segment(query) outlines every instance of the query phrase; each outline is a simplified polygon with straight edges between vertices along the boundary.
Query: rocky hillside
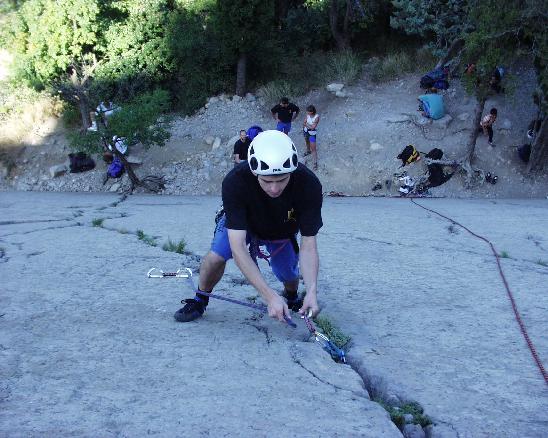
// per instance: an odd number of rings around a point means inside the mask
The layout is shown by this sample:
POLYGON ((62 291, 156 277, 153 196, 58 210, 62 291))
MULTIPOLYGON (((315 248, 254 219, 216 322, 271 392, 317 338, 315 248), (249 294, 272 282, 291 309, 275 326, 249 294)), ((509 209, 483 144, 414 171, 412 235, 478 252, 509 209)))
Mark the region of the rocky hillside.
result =
MULTIPOLYGON (((398 196, 398 181, 393 177, 401 163, 395 158, 404 146, 412 144, 425 153, 435 147, 442 148, 447 159, 458 159, 464 152, 467 139, 473 127, 471 123, 475 101, 466 95, 458 80, 451 81, 451 88, 443 93, 447 116, 442 120, 433 122, 420 118, 417 109, 417 96, 421 94, 417 75, 409 75, 384 84, 373 84, 365 74, 358 82, 336 94, 325 89, 316 89, 294 101, 303 110, 309 104, 315 105, 321 118, 318 128, 319 168, 317 173, 326 193, 331 191, 360 196, 375 195, 398 196)), ((268 110, 275 102, 264 102, 249 93, 245 98, 223 95, 210 98, 208 103, 193 116, 176 118, 172 128, 172 137, 165 147, 145 150, 137 145, 131 151, 138 175, 159 174, 166 176, 165 194, 219 194, 222 178, 231 168, 232 147, 240 129, 256 124, 271 130, 276 125, 268 110)), ((546 175, 528 176, 525 172, 525 164, 518 159, 515 147, 524 143, 527 124, 535 116, 530 96, 533 90, 523 86, 511 95, 497 95, 487 102, 486 111, 493 106, 498 107, 499 117, 495 125, 495 148, 488 146, 486 138, 479 136, 476 152, 476 166, 498 175, 497 185, 486 184, 470 189, 464 187, 463 179, 458 175, 442 186, 431 190, 430 195, 456 197, 546 197, 548 193, 548 179, 546 175)), ((26 146, 17 158, 10 173, 0 169, 0 189, 5 190, 63 191, 120 191, 128 187, 127 176, 104 183, 106 164, 98 157, 96 169, 79 174, 63 173, 59 165, 66 161, 69 151, 63 129, 57 119, 51 119, 32 130, 24 140, 26 146)), ((300 151, 304 151, 304 141, 300 129, 302 119, 300 115, 290 135, 300 151)), ((420 176, 427 170, 423 160, 406 168, 411 175, 420 176)), ((518 70, 510 73, 528 78, 523 84, 535 83, 530 70, 518 70)))

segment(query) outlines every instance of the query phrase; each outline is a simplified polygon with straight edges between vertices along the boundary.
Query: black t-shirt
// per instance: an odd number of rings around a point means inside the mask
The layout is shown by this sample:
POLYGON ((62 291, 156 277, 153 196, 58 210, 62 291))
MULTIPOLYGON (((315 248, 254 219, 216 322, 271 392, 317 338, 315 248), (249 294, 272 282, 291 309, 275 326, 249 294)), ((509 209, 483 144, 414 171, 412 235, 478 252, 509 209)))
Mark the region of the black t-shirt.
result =
POLYGON ((323 224, 321 215, 322 197, 322 187, 318 177, 300 162, 297 168, 291 175, 287 186, 278 198, 272 198, 263 191, 258 182, 257 177, 251 171, 247 163, 241 163, 232 169, 222 182, 222 194, 223 206, 226 213, 226 229, 247 230, 262 240, 276 240, 289 238, 299 232, 304 236, 315 236, 323 224))
POLYGON ((292 103, 289 103, 287 107, 284 107, 279 104, 275 105, 271 110, 272 114, 276 114, 279 120, 284 123, 288 123, 292 121, 294 114, 298 114, 300 110, 299 107, 292 103))
POLYGON ((238 154, 240 160, 247 160, 248 149, 251 142, 251 141, 248 136, 247 138, 246 136, 246 141, 244 142, 240 139, 237 140, 234 145, 234 150, 233 154, 238 154))

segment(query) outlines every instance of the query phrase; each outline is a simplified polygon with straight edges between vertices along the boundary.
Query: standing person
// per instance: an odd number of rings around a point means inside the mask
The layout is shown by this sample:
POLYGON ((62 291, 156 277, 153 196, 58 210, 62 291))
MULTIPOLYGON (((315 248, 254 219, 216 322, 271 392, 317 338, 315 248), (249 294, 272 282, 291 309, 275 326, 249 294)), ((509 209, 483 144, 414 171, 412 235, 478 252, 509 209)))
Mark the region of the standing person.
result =
POLYGON ((291 124, 297 117, 300 111, 299 107, 292 103, 290 103, 288 97, 282 97, 279 104, 275 105, 271 110, 272 115, 275 120, 277 120, 277 125, 276 129, 286 134, 290 132, 291 128, 291 124))
POLYGON ((317 177, 298 160, 297 149, 287 135, 272 129, 259 134, 250 145, 248 163, 241 163, 229 172, 222 183, 222 197, 224 210, 218 219, 211 248, 201 262, 199 285, 195 297, 184 300, 186 305, 173 315, 178 322, 189 322, 202 316, 210 299, 198 292, 211 292, 222 277, 227 261, 233 257, 239 269, 267 304, 269 316, 284 322, 284 317, 290 318, 289 310, 316 315, 319 311, 317 300, 317 283, 319 264, 316 236, 323 224, 321 215, 322 197, 322 187, 317 177), (267 284, 256 263, 256 256, 264 256, 259 249, 259 245, 265 245, 270 255, 270 263, 274 274, 284 286, 283 298, 267 284), (304 299, 298 296, 299 266, 306 286, 306 294, 304 299), (300 250, 295 236, 299 231, 301 235, 300 250))
POLYGON ((239 134, 240 138, 236 141, 234 145, 233 156, 234 165, 236 165, 243 161, 247 160, 247 155, 249 146, 251 142, 247 134, 246 130, 241 130, 239 134))
POLYGON ((303 131, 307 150, 304 155, 312 154, 313 162, 313 170, 317 170, 318 166, 317 149, 316 134, 317 136, 317 126, 321 117, 317 114, 316 109, 313 104, 307 107, 307 113, 304 119, 303 124, 303 131))
POLYGON ((480 124, 481 129, 483 130, 484 134, 488 135, 488 142, 490 146, 495 147, 495 145, 493 142, 493 129, 492 127, 496 120, 497 116, 497 108, 492 108, 488 114, 483 118, 480 124))

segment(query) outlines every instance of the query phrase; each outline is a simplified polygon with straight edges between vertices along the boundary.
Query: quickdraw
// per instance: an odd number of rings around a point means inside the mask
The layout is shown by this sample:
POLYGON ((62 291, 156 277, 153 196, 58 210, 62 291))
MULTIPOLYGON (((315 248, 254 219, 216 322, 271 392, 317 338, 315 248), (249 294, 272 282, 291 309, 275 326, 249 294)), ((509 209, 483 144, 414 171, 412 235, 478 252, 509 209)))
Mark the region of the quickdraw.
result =
MULTIPOLYGON (((194 292, 204 296, 237 304, 248 307, 267 313, 267 305, 250 303, 201 291, 196 288, 192 279, 192 270, 188 268, 181 268, 174 272, 165 272, 158 268, 151 268, 147 274, 147 278, 164 278, 168 277, 183 278, 187 279, 192 290, 194 292)), ((345 352, 339 348, 326 336, 317 330, 310 318, 311 314, 301 316, 311 334, 324 350, 328 352, 335 361, 339 362, 346 363, 345 352)), ((297 326, 293 321, 284 315, 286 323, 295 329, 297 326)))

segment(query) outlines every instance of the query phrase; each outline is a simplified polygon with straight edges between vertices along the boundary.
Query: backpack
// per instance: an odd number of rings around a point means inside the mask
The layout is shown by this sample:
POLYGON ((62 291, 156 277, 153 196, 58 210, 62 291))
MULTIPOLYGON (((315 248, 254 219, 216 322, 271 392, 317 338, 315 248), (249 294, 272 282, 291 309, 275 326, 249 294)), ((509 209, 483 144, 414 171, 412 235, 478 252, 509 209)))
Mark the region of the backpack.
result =
POLYGON ((70 173, 77 173, 86 171, 91 170, 95 168, 95 163, 93 159, 87 154, 82 152, 75 153, 77 154, 72 153, 68 154, 70 162, 70 173))
POLYGON ((405 165, 410 164, 413 162, 420 160, 420 155, 419 153, 413 145, 407 145, 397 157, 398 160, 399 158, 402 162, 402 165, 399 167, 404 167, 405 165))
POLYGON ((109 166, 107 170, 107 173, 108 177, 113 178, 119 178, 123 173, 125 169, 124 168, 123 164, 119 158, 115 157, 111 164, 109 166))
POLYGON ((441 160, 443 156, 443 152, 442 150, 438 148, 435 148, 431 150, 424 156, 427 158, 428 158, 432 160, 441 160))
POLYGON ((251 126, 247 131, 247 135, 251 141, 260 133, 264 131, 263 130, 260 126, 254 125, 255 126, 251 126))
POLYGON ((445 90, 449 88, 449 82, 445 79, 438 79, 440 80, 436 80, 433 84, 432 87, 440 90, 445 90))

